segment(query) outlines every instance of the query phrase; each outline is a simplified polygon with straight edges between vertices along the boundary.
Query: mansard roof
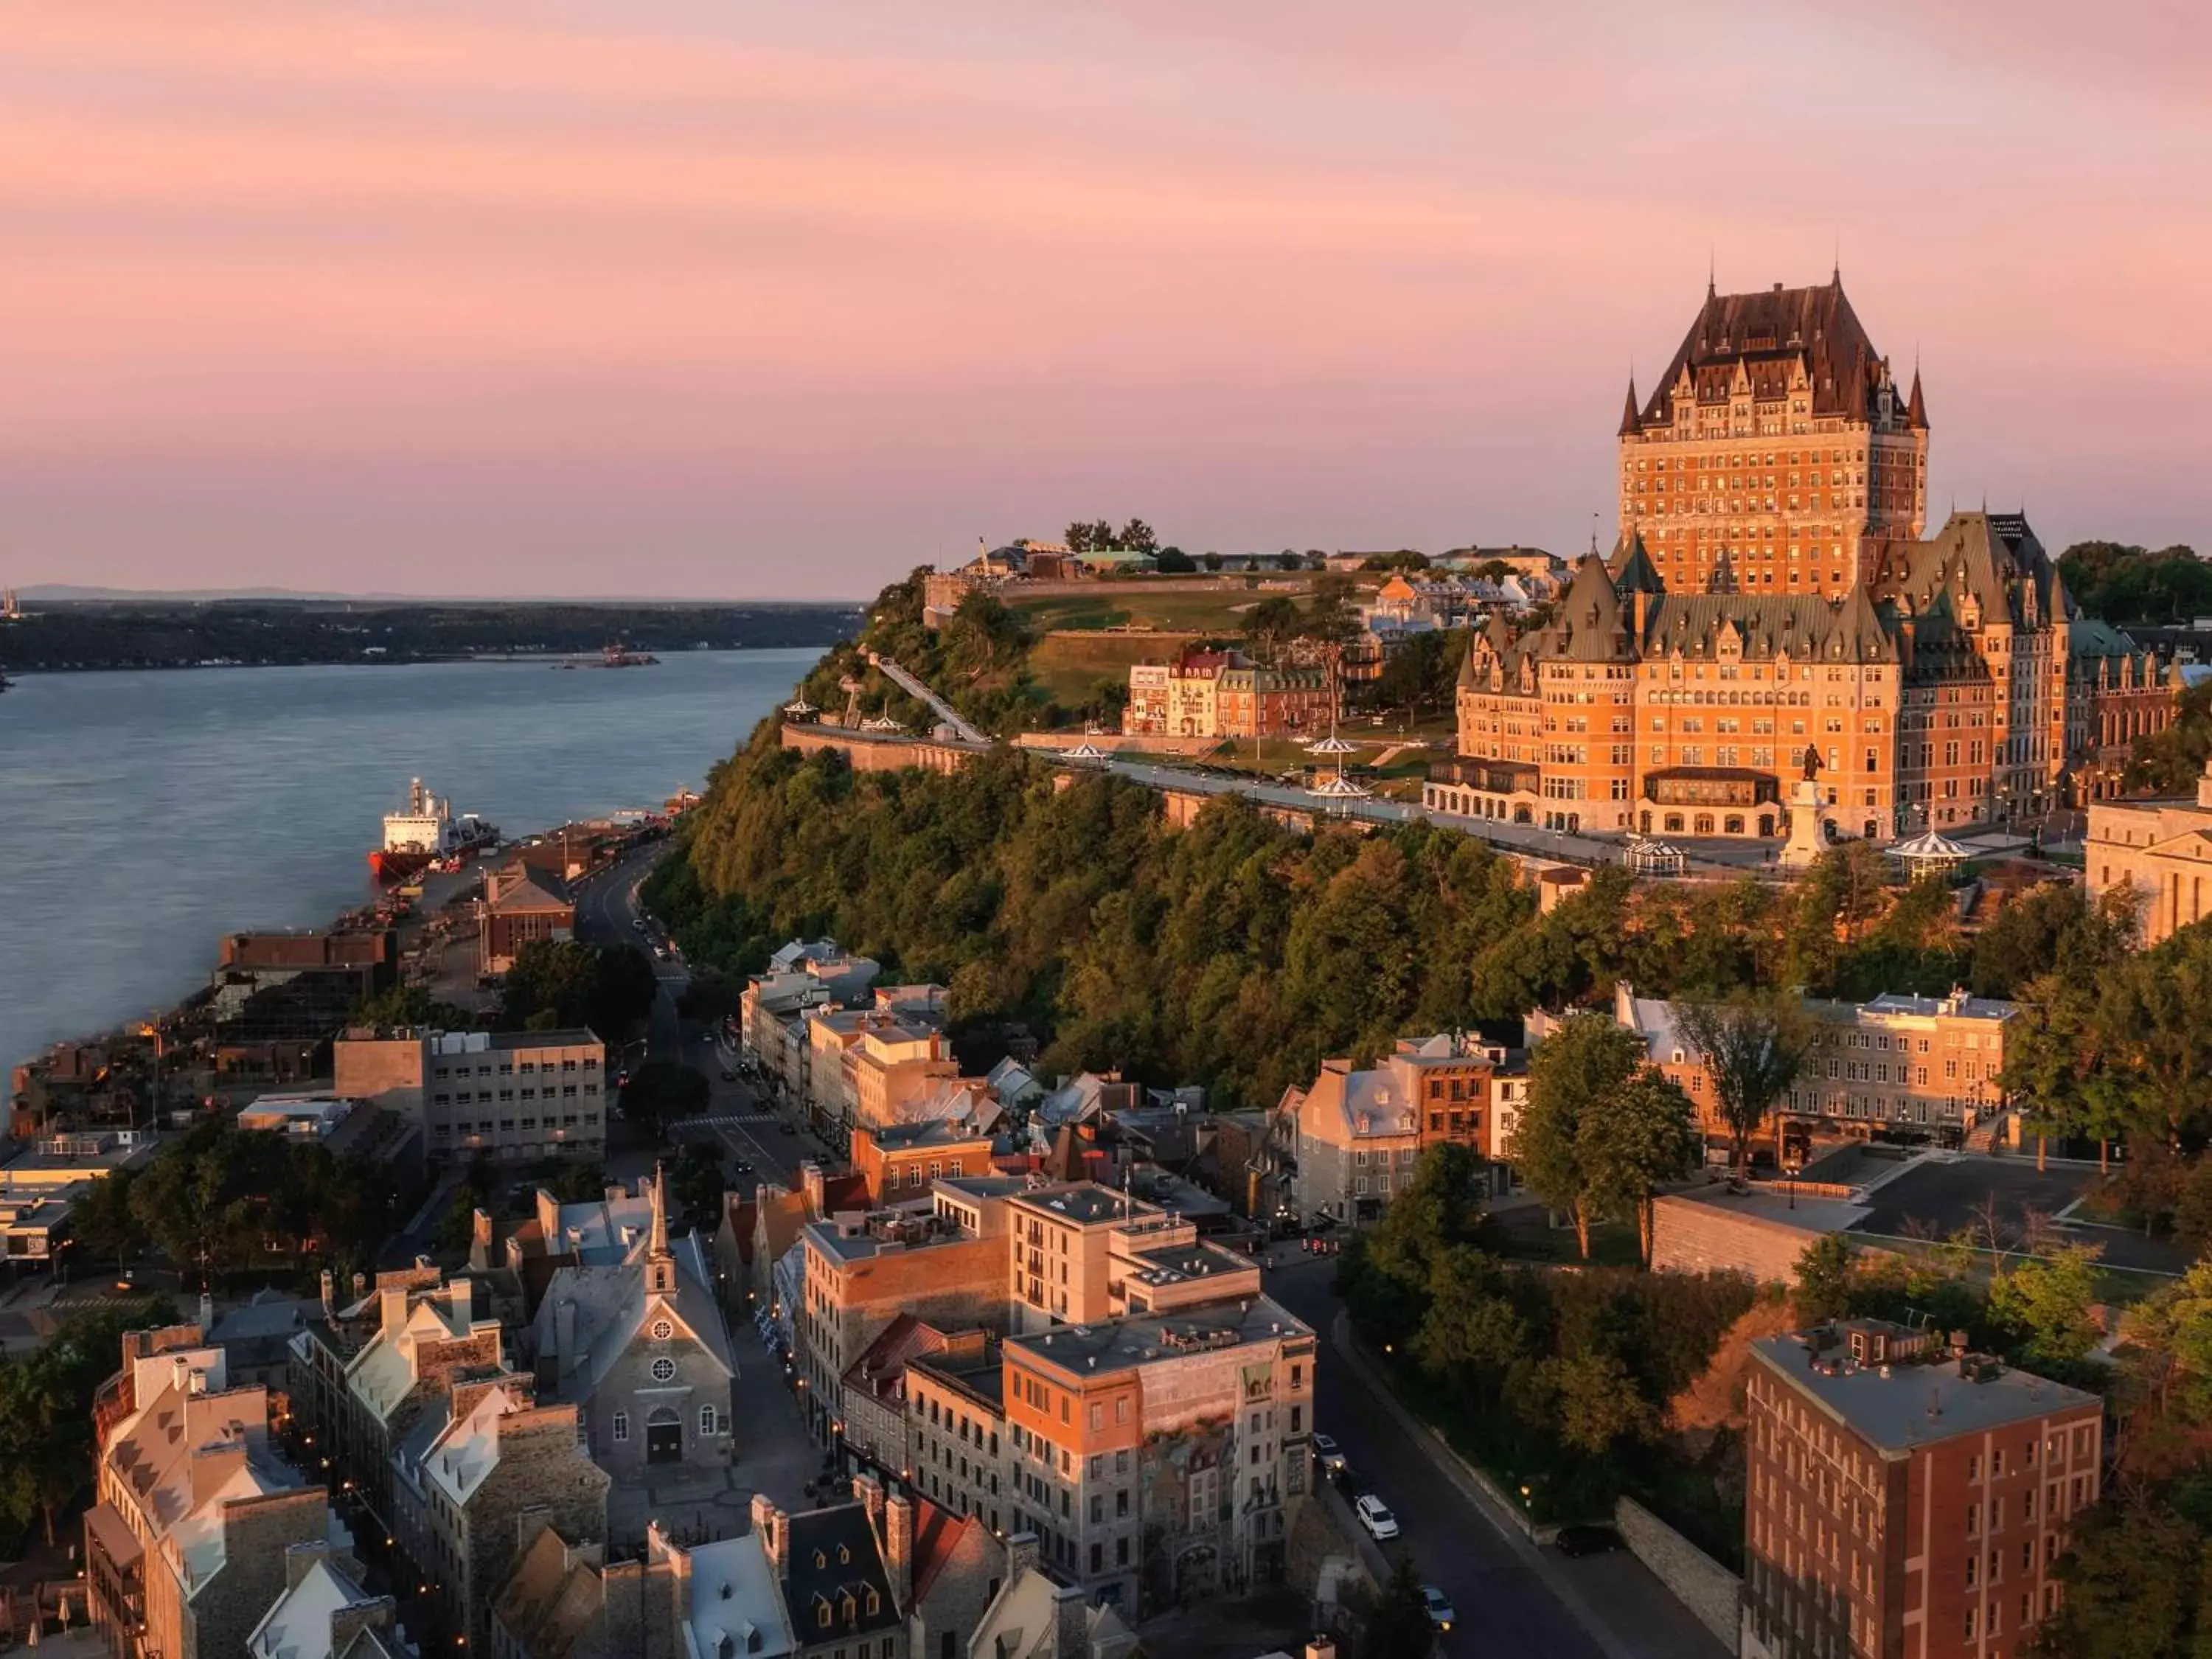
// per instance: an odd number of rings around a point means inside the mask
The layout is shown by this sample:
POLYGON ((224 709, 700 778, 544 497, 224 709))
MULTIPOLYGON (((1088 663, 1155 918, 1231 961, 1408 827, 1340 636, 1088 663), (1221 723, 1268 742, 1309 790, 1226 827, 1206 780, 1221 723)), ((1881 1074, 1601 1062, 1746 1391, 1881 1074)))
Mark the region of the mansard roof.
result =
POLYGON ((1725 404, 1742 382, 1761 399, 1784 397, 1796 375, 1802 372, 1814 414, 1867 418, 1873 393, 1884 380, 1885 365, 1848 302, 1838 275, 1825 285, 1791 289, 1780 286, 1753 294, 1720 295, 1711 289, 1677 352, 1644 406, 1641 423, 1669 423, 1686 374, 1689 391, 1700 404, 1725 404))
POLYGON ((1948 597, 1954 617, 1961 616, 1969 599, 1984 623, 2008 622, 2016 627, 2039 627, 2074 619, 2076 611, 2053 562, 2025 520, 2019 514, 1994 514, 1985 512, 1956 513, 1926 541, 1896 544, 1884 550, 1871 579, 1877 592, 1915 618, 1939 609, 1938 599, 1948 597))
POLYGON ((1664 592, 1664 584, 1649 555, 1638 528, 1632 525, 1624 531, 1607 563, 1617 592, 1624 596, 1639 591, 1652 593, 1664 592))
POLYGON ((1580 561, 1573 580, 1560 602, 1552 625, 1542 631, 1548 647, 1540 653, 1545 657, 1579 661, 1630 661, 1634 657, 1619 595, 1601 557, 1591 552, 1580 561))
POLYGON ((1728 645, 1747 660, 1767 660, 1784 654, 1796 661, 1850 664, 1893 663, 1899 660, 1898 645, 1862 588, 1856 586, 1838 603, 1818 596, 1726 593, 1662 594, 1649 605, 1641 647, 1645 658, 1680 653, 1686 658, 1712 659, 1728 645))

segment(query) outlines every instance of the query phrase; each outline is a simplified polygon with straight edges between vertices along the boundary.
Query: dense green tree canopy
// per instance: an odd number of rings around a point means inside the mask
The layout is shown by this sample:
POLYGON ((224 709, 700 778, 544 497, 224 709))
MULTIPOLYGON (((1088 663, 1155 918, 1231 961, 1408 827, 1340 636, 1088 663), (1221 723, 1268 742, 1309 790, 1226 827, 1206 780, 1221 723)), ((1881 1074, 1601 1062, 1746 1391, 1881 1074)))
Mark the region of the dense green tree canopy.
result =
POLYGON ((650 1012, 659 988, 651 959, 633 945, 601 945, 574 939, 532 941, 520 951, 503 985, 500 1018, 507 1029, 554 1029, 586 1027, 610 1045, 622 1042, 650 1012))

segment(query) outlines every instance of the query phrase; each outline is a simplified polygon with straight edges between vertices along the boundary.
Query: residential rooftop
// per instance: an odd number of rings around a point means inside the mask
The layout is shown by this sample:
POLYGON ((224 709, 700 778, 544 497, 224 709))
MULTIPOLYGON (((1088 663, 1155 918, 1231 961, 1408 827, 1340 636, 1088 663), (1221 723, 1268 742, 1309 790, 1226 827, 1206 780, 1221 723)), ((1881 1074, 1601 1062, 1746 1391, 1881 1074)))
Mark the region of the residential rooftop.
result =
POLYGON ((1005 1351, 1029 1361, 1076 1373, 1115 1370, 1211 1351, 1288 1338, 1313 1338, 1312 1329, 1271 1298, 1261 1295, 1239 1301, 1225 1301, 1161 1316, 1146 1316, 1092 1326, 1066 1326, 1006 1340, 1005 1351))
POLYGON ((1210 1243, 1198 1243, 1168 1246, 1136 1252, 1132 1259, 1145 1265, 1132 1276, 1145 1285, 1158 1286, 1228 1273, 1257 1273, 1257 1263, 1251 1258, 1210 1243))
POLYGON ((1854 1359, 1841 1328, 1825 1326, 1753 1341, 1753 1352, 1778 1376, 1864 1440, 1887 1452, 1903 1455, 1922 1446, 2099 1405, 2096 1395, 1973 1354, 1882 1364, 1862 1364, 1854 1359))
POLYGON ((940 1118, 890 1124, 864 1129, 879 1149, 906 1151, 988 1141, 989 1136, 969 1131, 956 1121, 940 1118))
POLYGON ((1071 1182, 1033 1188, 1014 1194, 1013 1201, 1023 1207, 1038 1209, 1086 1226, 1154 1213, 1154 1207, 1140 1200, 1133 1200, 1117 1190, 1096 1182, 1071 1182))

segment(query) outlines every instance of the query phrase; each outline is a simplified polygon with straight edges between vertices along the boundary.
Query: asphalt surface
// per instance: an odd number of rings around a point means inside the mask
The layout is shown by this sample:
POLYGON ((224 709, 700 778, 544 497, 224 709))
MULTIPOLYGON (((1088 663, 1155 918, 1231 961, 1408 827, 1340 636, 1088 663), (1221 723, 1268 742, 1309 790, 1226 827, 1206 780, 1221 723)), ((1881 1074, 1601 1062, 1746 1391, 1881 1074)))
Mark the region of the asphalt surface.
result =
POLYGON ((1572 1559, 1531 1544, 1516 1528, 1464 1493, 1439 1468, 1442 1450, 1425 1437, 1410 1433, 1340 1354, 1333 1328, 1340 1304, 1333 1293, 1334 1259, 1299 1257, 1266 1273, 1266 1292, 1316 1329, 1322 1354, 1317 1380, 1316 1425, 1337 1440, 1355 1476, 1389 1505, 1401 1525, 1400 1543, 1411 1550, 1423 1581, 1443 1589, 1459 1617, 1443 1654, 1536 1659, 1717 1659, 1723 1650, 1638 1562, 1625 1553, 1572 1559), (1586 1618, 1606 1632, 1594 1635, 1586 1618))
MULTIPOLYGON (((702 1118, 748 1118, 769 1115, 769 1109, 743 1081, 725 1081, 722 1072, 736 1070, 734 1053, 718 1045, 708 1030, 680 1019, 676 1001, 689 984, 689 974, 672 951, 670 958, 653 960, 659 992, 648 1025, 643 1057, 670 1059, 694 1066, 710 1080, 711 1101, 702 1118)), ((627 943, 649 949, 646 938, 632 925, 642 914, 636 890, 666 850, 665 844, 644 848, 588 879, 576 892, 576 932, 582 939, 599 944, 627 943)), ((793 1185, 799 1163, 820 1154, 805 1135, 781 1133, 775 1124, 739 1122, 714 1124, 712 1130, 731 1158, 750 1164, 757 1177, 793 1185)))
MULTIPOLYGON (((1869 1197, 1870 1212, 1851 1229, 1856 1233, 1909 1237, 1925 1234, 1945 1239, 1963 1230, 1984 1233, 1987 1206, 1993 1200, 2000 1233, 2008 1249, 2019 1246, 2025 1234, 2024 1216, 2028 1210, 2052 1218, 2089 1189, 2098 1177, 2094 1164, 2053 1161, 2046 1171, 2037 1171, 2032 1149, 2000 1157, 1965 1155, 1954 1161, 1926 1160, 1878 1187, 1869 1197)), ((2101 1247, 2103 1261, 2114 1267, 2166 1273, 2185 1272, 2191 1260, 2187 1251, 2133 1230, 2106 1225, 2061 1223, 2069 1241, 2101 1247)))

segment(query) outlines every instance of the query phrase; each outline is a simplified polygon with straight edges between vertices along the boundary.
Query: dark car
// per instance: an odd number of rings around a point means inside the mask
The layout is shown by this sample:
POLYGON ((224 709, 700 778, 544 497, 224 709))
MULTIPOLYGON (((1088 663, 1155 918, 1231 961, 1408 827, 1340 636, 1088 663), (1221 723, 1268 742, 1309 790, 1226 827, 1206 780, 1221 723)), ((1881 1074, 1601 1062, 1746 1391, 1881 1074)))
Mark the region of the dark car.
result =
POLYGON ((726 1066, 720 1069, 720 1079, 726 1082, 734 1082, 737 1079, 737 1074, 733 1069, 726 1066))
POLYGON ((779 1133, 785 1135, 795 1135, 797 1132, 796 1126, 787 1121, 778 1124, 779 1133))
POLYGON ((1564 1555, 1578 1557, 1605 1553, 1620 1548, 1623 1540, 1613 1528, 1599 1525, 1570 1525, 1560 1528, 1554 1540, 1557 1547, 1564 1555))

